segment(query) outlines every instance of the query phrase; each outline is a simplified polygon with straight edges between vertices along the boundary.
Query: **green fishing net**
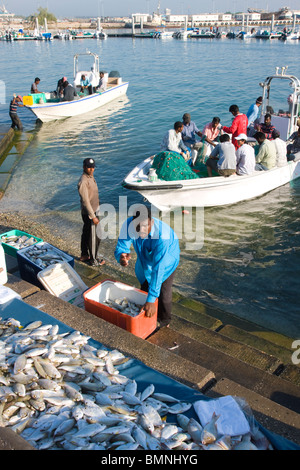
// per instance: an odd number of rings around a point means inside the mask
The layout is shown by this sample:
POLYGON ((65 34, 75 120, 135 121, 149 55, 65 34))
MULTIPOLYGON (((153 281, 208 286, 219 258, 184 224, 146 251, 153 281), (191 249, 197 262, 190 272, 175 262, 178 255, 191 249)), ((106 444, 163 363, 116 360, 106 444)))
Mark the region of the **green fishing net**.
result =
POLYGON ((153 160, 152 167, 156 169, 156 173, 159 179, 167 181, 194 179, 198 178, 197 174, 193 172, 191 168, 185 160, 183 156, 175 152, 171 152, 165 151, 166 152, 161 152, 155 156, 153 160))

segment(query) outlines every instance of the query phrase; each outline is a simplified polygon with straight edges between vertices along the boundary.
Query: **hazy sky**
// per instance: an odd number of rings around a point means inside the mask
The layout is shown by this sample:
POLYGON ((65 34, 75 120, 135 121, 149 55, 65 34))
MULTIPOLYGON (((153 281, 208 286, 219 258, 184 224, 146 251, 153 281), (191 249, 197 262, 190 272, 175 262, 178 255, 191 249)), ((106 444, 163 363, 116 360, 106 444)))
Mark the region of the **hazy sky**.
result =
MULTIPOLYGON (((0 0, 0 5, 4 4, 9 12, 27 16, 36 12, 39 6, 45 7, 58 18, 88 16, 92 17, 101 16, 129 16, 133 13, 151 13, 157 10, 159 0, 90 0, 83 2, 79 0, 0 0)), ((275 11, 286 4, 283 0, 214 0, 160 0, 161 11, 164 12, 165 8, 169 8, 173 14, 189 14, 210 13, 230 11, 232 12, 243 11, 247 11, 247 8, 254 8, 265 9, 268 11, 275 11)), ((299 0, 289 0, 288 4, 291 9, 300 9, 299 0)))

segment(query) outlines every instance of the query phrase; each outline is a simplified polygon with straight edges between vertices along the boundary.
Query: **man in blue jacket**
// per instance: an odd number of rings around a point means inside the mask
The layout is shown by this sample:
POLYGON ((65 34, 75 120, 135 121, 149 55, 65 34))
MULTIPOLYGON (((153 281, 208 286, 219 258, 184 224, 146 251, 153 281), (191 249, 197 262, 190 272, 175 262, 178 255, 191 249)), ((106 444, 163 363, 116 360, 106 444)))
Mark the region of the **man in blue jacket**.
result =
POLYGON ((143 308, 147 317, 152 317, 155 313, 155 301, 158 297, 158 319, 160 327, 169 325, 171 319, 172 299, 172 287, 175 271, 179 263, 180 251, 178 238, 174 231, 166 224, 158 219, 152 217, 149 209, 143 206, 144 210, 137 211, 135 216, 127 218, 122 227, 115 251, 115 259, 123 266, 127 266, 131 258, 130 249, 132 244, 137 254, 137 260, 135 266, 135 273, 141 285, 141 290, 148 292, 147 300, 143 308))

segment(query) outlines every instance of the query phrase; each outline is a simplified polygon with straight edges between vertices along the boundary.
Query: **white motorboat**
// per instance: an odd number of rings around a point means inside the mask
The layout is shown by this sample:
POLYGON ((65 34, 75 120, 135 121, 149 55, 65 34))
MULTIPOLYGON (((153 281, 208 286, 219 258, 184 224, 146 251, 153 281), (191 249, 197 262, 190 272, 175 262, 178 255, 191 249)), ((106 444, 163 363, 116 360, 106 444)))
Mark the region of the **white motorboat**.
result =
POLYGON ((180 30, 173 33, 173 37, 177 39, 182 39, 186 40, 189 36, 190 35, 190 31, 186 30, 188 29, 182 29, 184 30, 180 30))
POLYGON ((123 82, 121 77, 111 76, 107 74, 107 90, 96 92, 90 95, 86 95, 79 92, 80 88, 80 81, 82 73, 89 78, 92 87, 96 87, 99 82, 99 56, 88 51, 83 54, 76 54, 74 57, 74 87, 80 94, 72 101, 62 101, 57 97, 55 92, 46 93, 32 94, 23 97, 23 104, 35 114, 37 118, 43 122, 48 122, 53 120, 62 119, 87 113, 108 103, 113 100, 126 94, 128 86, 128 82, 123 82), (86 55, 94 57, 94 63, 90 71, 78 70, 78 59, 80 55, 86 55))
POLYGON ((173 31, 166 31, 162 30, 164 31, 156 31, 154 35, 154 38, 165 39, 172 39, 173 37, 173 31))
MULTIPOLYGON (((194 179, 167 181, 158 179, 154 181, 149 172, 153 157, 149 157, 136 166, 126 177, 122 184, 124 188, 138 192, 152 204, 160 210, 164 211, 179 207, 207 207, 233 204, 260 196, 292 181, 300 176, 300 161, 289 161, 282 167, 276 167, 267 171, 256 171, 252 174, 243 176, 234 175, 227 177, 218 176, 214 177, 201 177, 194 179)), ((272 82, 278 80, 288 80, 293 89, 291 97, 291 112, 285 116, 272 114, 272 122, 281 133, 281 137, 284 141, 297 129, 298 109, 300 93, 300 82, 295 76, 285 74, 287 68, 282 68, 280 73, 277 67, 275 75, 267 77, 266 81, 260 84, 263 88, 262 121, 270 103, 270 90, 272 82)))
POLYGON ((205 177, 187 180, 168 181, 158 180, 153 182, 149 180, 149 172, 153 159, 149 157, 133 169, 124 180, 122 184, 124 188, 138 192, 152 204, 160 210, 164 211, 179 207, 207 207, 227 205, 236 203, 260 196, 297 178, 300 177, 300 161, 290 161, 283 167, 275 167, 274 169, 266 171, 256 171, 251 175, 240 176, 234 175, 227 177, 218 176, 209 178, 205 177))
POLYGON ((207 29, 208 30, 201 30, 198 28, 193 28, 192 32, 191 30, 189 36, 191 38, 207 38, 211 39, 216 37, 216 33, 213 32, 207 29))

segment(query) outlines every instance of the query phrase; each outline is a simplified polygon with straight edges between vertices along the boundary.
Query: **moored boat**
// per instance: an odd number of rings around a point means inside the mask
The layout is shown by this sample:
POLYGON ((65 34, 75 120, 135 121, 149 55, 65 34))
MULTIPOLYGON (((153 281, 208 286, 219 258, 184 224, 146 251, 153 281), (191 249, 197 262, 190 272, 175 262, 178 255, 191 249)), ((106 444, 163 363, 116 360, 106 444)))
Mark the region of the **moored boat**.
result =
MULTIPOLYGON (((111 76, 107 75, 107 89, 104 91, 94 92, 88 95, 81 93, 72 101, 61 101, 54 92, 35 94, 31 94, 23 98, 24 105, 34 113, 38 119, 43 122, 47 122, 58 119, 62 119, 87 113, 108 103, 109 102, 126 94, 128 86, 128 82, 123 82, 121 77, 111 76)), ((88 51, 83 54, 76 54, 74 57, 74 87, 78 92, 80 89, 80 80, 82 73, 87 76, 93 88, 97 86, 99 82, 99 56, 88 51), (80 55, 88 55, 94 57, 94 63, 90 71, 78 71, 78 59, 80 55)), ((111 75, 117 75, 112 72, 111 75)))
POLYGON ((283 167, 279 167, 266 171, 256 171, 252 174, 243 176, 233 175, 229 177, 224 177, 220 176, 211 178, 205 177, 195 179, 185 180, 168 181, 158 180, 153 182, 149 180, 148 174, 152 164, 152 158, 149 157, 137 166, 127 175, 122 184, 124 188, 138 192, 152 204, 160 210, 164 211, 179 207, 207 207, 228 205, 233 204, 260 196, 297 178, 300 177, 300 161, 290 161, 283 167))
POLYGON ((192 38, 207 38, 211 39, 216 37, 216 33, 212 32, 214 31, 206 30, 201 30, 198 28, 194 28, 193 31, 190 32, 189 37, 192 38))

